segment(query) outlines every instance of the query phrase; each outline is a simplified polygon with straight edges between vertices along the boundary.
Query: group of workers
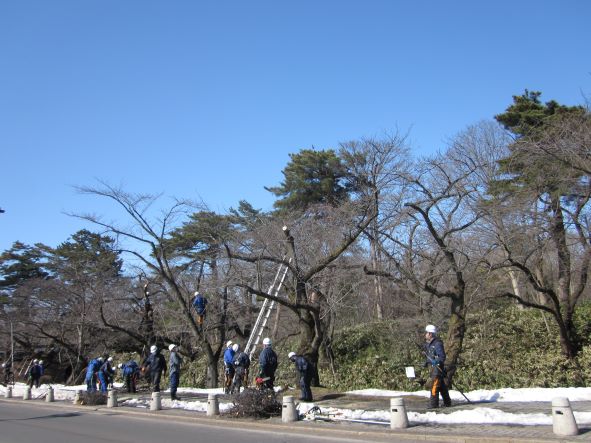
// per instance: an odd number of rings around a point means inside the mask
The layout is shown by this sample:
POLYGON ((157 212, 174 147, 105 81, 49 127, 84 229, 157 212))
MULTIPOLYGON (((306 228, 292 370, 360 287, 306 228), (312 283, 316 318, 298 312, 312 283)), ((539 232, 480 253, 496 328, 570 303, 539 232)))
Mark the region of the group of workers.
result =
MULTIPOLYGON (((443 343, 437 334, 437 328, 430 324, 425 327, 425 340, 423 351, 426 358, 425 366, 430 366, 430 374, 429 381, 430 389, 429 408, 439 407, 439 396, 442 396, 444 406, 451 406, 451 401, 446 380, 445 362, 446 356, 443 343)), ((140 366, 134 359, 117 365, 128 392, 133 393, 137 392, 137 382, 141 374, 149 376, 152 392, 159 392, 161 379, 167 370, 166 360, 157 346, 152 344, 149 354, 140 366)), ((239 393, 242 387, 248 387, 250 357, 238 344, 228 340, 223 358, 225 376, 224 391, 228 394, 239 393)), ((88 392, 106 392, 112 385, 116 370, 113 366, 113 357, 106 355, 91 360, 88 365, 85 380, 88 392)), ((258 387, 262 389, 274 389, 275 375, 278 365, 277 355, 273 349, 271 339, 267 337, 263 341, 263 348, 259 356, 259 372, 255 380, 258 387)), ((314 375, 314 366, 305 356, 290 351, 287 358, 293 363, 298 374, 301 393, 300 401, 312 401, 311 381, 314 375)), ((168 348, 170 354, 168 364, 171 400, 178 400, 177 391, 183 359, 176 344, 170 344, 168 348)), ((43 360, 33 359, 27 373, 30 387, 39 387, 41 377, 44 373, 43 360)), ((8 385, 12 372, 11 360, 7 360, 2 365, 4 376, 4 383, 8 385)))
MULTIPOLYGON (((30 388, 34 387, 39 388, 40 384, 40 378, 44 375, 45 369, 43 361, 44 360, 34 359, 30 362, 26 372, 27 382, 30 388)), ((14 382, 14 377, 12 365, 12 361, 9 359, 2 363, 4 381, 4 385, 8 386, 9 384, 14 382)))
MULTIPOLYGON (((247 353, 242 351, 239 344, 228 340, 224 354, 225 384, 224 389, 227 394, 239 393, 242 386, 248 387, 250 359, 247 353)), ((278 360, 277 355, 273 349, 271 339, 267 337, 263 339, 263 349, 259 356, 259 373, 255 380, 258 387, 262 389, 274 389, 275 373, 278 366, 278 360)), ((290 352, 288 355, 289 360, 294 363, 299 376, 299 380, 301 391, 300 401, 312 401, 311 383, 314 373, 314 369, 311 363, 303 355, 298 355, 294 352, 290 352)))
MULTIPOLYGON (((166 373, 167 367, 165 357, 161 354, 160 350, 156 345, 152 345, 150 349, 150 353, 144 360, 140 366, 134 359, 117 365, 127 390, 130 394, 137 392, 137 384, 139 377, 143 374, 149 377, 151 388, 153 392, 160 392, 160 383, 162 375, 166 373)), ((113 357, 108 356, 93 358, 88 364, 85 381, 87 385, 87 392, 95 392, 99 390, 106 393, 112 385, 116 370, 113 366, 113 357)), ((170 344, 168 348, 170 352, 169 367, 171 400, 176 400, 180 399, 176 395, 180 377, 180 370, 182 362, 182 358, 178 352, 178 347, 174 344, 170 344)))
POLYGON ((115 374, 115 370, 112 363, 113 361, 113 357, 107 355, 97 357, 91 360, 88 365, 85 380, 88 392, 95 392, 99 390, 102 392, 107 392, 109 387, 112 387, 113 379, 115 374))

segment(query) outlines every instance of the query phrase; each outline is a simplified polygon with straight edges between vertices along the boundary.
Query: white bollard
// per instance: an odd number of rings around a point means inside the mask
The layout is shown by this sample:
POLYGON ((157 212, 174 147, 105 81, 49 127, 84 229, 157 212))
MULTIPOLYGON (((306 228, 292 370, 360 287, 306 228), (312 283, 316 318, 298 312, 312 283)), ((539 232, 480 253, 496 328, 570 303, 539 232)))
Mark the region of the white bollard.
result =
POLYGON ((23 400, 30 400, 31 398, 31 389, 28 385, 27 387, 25 387, 23 394, 23 400))
POLYGON ((83 395, 83 391, 81 390, 76 390, 75 396, 73 402, 73 404, 80 404, 83 395))
POLYGON ((569 400, 565 397, 553 398, 552 403, 553 431, 555 435, 568 436, 578 435, 578 429, 569 400))
POLYGON ((283 396, 282 413, 282 422, 285 423, 294 422, 298 420, 298 413, 295 407, 294 398, 293 396, 283 396))
POLYGON ((219 415, 219 405, 218 398, 217 394, 211 393, 208 394, 207 411, 207 416, 214 416, 219 415))
POLYGON ((7 386, 5 394, 5 398, 12 398, 12 388, 11 386, 7 386))
POLYGON ((403 398, 401 397, 390 398, 390 429, 398 429, 407 428, 409 425, 407 414, 403 398))
POLYGON ((108 393, 107 407, 111 408, 116 407, 118 407, 117 396, 117 395, 116 391, 112 390, 109 390, 108 393))
POLYGON ((52 387, 50 386, 48 389, 45 399, 46 402, 54 402, 54 391, 52 387))
POLYGON ((150 407, 150 410, 153 411, 161 410, 161 396, 160 392, 152 392, 152 399, 150 407))

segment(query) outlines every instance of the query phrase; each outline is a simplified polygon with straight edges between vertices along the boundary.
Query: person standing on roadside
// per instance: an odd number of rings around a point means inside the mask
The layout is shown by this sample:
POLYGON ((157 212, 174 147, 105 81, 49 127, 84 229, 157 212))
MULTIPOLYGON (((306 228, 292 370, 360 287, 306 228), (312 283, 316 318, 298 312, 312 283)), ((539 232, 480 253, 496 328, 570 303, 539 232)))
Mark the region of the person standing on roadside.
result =
POLYGON ((178 352, 178 347, 174 344, 170 344, 168 348, 170 352, 169 365, 170 388, 170 392, 171 400, 181 400, 176 395, 177 390, 179 383, 181 366, 182 362, 182 358, 178 352))
POLYGON ((246 352, 240 350, 240 345, 236 343, 232 347, 235 353, 234 358, 234 365, 235 373, 231 393, 240 393, 241 386, 248 387, 248 379, 250 362, 250 358, 246 352))
POLYGON ((267 337, 263 339, 263 345, 264 347, 259 356, 259 364, 260 368, 259 372, 259 376, 263 379, 261 388, 274 390, 275 373, 278 365, 277 355, 272 348, 272 343, 270 338, 267 337))
POLYGON ((30 388, 34 388, 32 387, 34 386, 39 389, 40 383, 40 379, 42 370, 37 359, 34 359, 31 366, 29 370, 29 384, 30 388))
POLYGON ((294 352, 290 352, 288 355, 289 360, 294 363, 297 370, 299 374, 299 379, 301 391, 301 397, 298 399, 301 401, 305 401, 309 402, 313 401, 313 398, 311 388, 311 384, 313 373, 313 368, 311 363, 302 355, 298 355, 294 352))
POLYGON ((150 354, 144 361, 142 365, 145 368, 149 370, 152 392, 160 392, 160 383, 162 375, 166 373, 167 368, 165 359, 160 352, 159 348, 155 345, 152 345, 150 349, 150 354))
POLYGON ((233 344, 231 340, 226 343, 226 348, 223 359, 224 361, 224 365, 225 381, 224 392, 228 395, 231 391, 232 385, 235 372, 234 365, 234 360, 235 352, 233 349, 233 344))
POLYGON ((437 329, 434 325, 428 324, 425 329, 425 338, 424 351, 426 358, 424 367, 431 366, 429 383, 430 385, 430 396, 428 408, 439 408, 439 395, 440 393, 446 407, 451 406, 451 400, 449 394, 448 388, 445 381, 445 370, 444 365, 446 358, 443 342, 437 335, 437 329))

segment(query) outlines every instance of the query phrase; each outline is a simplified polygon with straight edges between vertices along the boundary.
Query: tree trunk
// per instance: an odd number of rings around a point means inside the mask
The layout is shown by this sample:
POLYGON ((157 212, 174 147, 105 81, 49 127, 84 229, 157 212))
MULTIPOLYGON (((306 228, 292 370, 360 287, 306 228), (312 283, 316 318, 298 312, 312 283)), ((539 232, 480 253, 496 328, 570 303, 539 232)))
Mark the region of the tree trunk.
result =
POLYGON ((446 364, 447 378, 448 386, 451 388, 459 359, 463 346, 463 340, 465 335, 466 323, 465 317, 466 311, 463 295, 455 295, 451 300, 451 314, 449 324, 448 334, 445 346, 446 354, 446 364))
POLYGON ((212 359, 208 358, 206 377, 206 387, 209 389, 218 388, 218 380, 219 376, 218 367, 218 359, 216 358, 212 359))
MULTIPOLYGON (((381 281, 380 276, 376 274, 373 275, 374 292, 375 296, 376 317, 379 321, 383 319, 383 293, 381 281)), ((370 241, 370 245, 371 263, 373 269, 381 269, 379 261, 378 252, 377 241, 375 237, 370 241)), ((377 235, 377 228, 374 227, 372 236, 377 235)))

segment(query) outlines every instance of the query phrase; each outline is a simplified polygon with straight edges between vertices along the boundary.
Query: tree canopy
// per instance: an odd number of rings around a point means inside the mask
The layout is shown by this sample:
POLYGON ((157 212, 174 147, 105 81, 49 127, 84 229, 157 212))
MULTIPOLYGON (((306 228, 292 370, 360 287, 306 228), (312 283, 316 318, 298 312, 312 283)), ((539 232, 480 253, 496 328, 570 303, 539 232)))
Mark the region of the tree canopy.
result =
POLYGON ((304 211, 312 204, 326 204, 334 206, 347 200, 352 186, 347 180, 348 174, 341 160, 333 150, 318 151, 311 149, 305 149, 290 155, 290 161, 283 170, 284 180, 279 186, 265 188, 279 198, 274 204, 275 208, 281 211, 297 210, 304 211))

